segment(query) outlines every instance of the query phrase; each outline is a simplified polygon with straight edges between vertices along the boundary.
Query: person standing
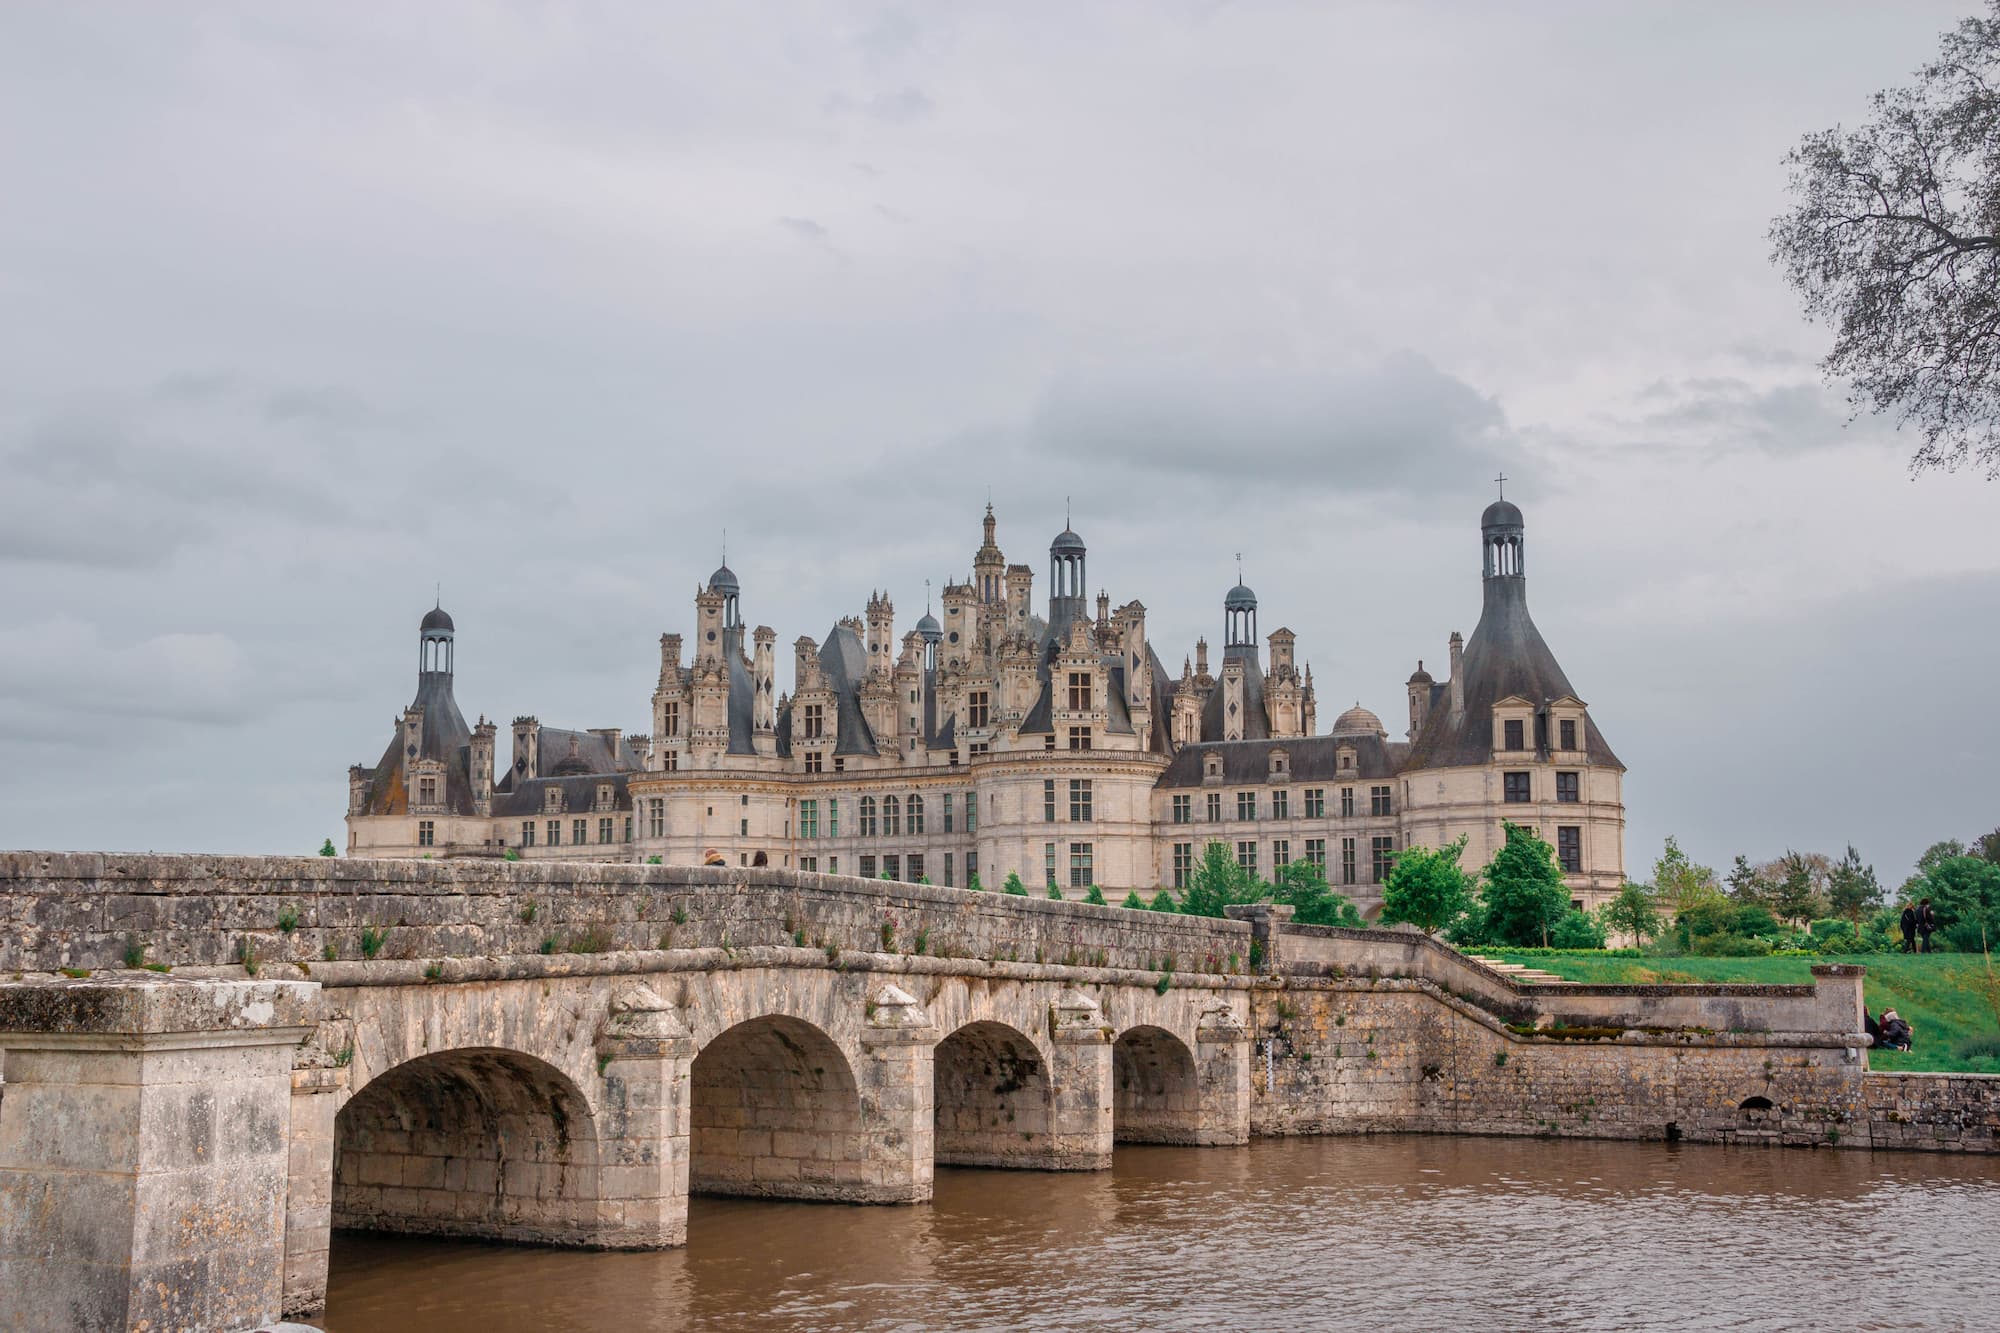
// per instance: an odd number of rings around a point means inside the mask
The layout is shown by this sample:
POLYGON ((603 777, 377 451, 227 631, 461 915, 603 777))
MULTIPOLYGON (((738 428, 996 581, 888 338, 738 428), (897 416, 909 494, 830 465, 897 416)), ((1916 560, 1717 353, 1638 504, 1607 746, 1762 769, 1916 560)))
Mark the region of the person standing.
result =
POLYGON ((1931 938, 1937 927, 1936 917, 1929 898, 1927 897, 1920 901, 1918 909, 1918 930, 1921 941, 1921 952, 1927 953, 1932 952, 1931 938))
POLYGON ((1900 916, 1900 926, 1903 939, 1902 953, 1916 953, 1916 940, 1918 921, 1918 912, 1914 903, 1906 902, 1900 916))

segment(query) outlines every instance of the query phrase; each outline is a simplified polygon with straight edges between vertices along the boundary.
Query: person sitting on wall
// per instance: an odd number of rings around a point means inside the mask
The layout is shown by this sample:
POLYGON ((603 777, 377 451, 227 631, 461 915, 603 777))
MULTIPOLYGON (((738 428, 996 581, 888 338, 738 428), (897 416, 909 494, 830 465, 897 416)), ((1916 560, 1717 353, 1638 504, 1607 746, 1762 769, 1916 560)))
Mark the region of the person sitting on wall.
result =
POLYGON ((726 861, 718 849, 710 847, 704 849, 702 865, 707 866, 726 866, 726 861))
POLYGON ((1893 1010, 1886 1010, 1882 1017, 1878 1044, 1881 1048, 1908 1052, 1912 1049, 1913 1031, 1910 1025, 1893 1010))
POLYGON ((1900 926, 1903 939, 1902 952, 1907 954, 1917 952, 1916 938, 1918 923, 1918 911, 1914 903, 1905 903, 1900 916, 1900 926))

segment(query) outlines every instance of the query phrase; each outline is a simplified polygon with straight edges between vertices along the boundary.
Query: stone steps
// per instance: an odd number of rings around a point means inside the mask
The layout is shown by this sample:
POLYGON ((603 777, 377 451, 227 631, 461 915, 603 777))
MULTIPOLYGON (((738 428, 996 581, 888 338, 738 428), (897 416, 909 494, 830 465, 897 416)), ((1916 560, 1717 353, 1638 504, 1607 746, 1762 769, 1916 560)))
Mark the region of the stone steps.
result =
POLYGON ((1529 985, 1573 985, 1577 983, 1570 979, 1564 978, 1543 970, 1481 956, 1467 954, 1469 959, 1501 973, 1516 982, 1529 985))

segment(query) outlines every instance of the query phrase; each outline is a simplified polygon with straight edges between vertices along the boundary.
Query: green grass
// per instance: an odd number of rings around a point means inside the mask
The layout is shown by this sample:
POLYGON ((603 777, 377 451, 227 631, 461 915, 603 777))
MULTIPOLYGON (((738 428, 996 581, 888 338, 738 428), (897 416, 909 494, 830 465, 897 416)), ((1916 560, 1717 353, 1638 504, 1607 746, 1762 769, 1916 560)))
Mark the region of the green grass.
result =
POLYGON ((1578 982, 1606 984, 1697 983, 1809 984, 1814 963, 1849 963, 1865 966, 1864 1003, 1877 1018, 1884 1009, 1895 1009, 1914 1027, 1915 1047, 1910 1053, 1871 1050, 1870 1068, 1889 1070, 2000 1073, 2000 1058, 1990 1054, 1961 1059, 1954 1050, 1965 1039, 1995 1036, 2000 1030, 1984 991, 1986 964, 1981 955, 1959 954, 1736 958, 1681 956, 1623 958, 1574 953, 1480 949, 1479 954, 1538 968, 1578 982))

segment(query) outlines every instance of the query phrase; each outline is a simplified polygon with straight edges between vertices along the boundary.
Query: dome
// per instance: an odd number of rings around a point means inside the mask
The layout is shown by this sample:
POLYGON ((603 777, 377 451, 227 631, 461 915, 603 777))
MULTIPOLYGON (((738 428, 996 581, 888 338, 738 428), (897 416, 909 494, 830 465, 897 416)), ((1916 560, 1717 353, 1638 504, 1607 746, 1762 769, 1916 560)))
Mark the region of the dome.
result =
POLYGON ((1421 660, 1419 660, 1416 671, 1409 677, 1408 684, 1434 684, 1434 678, 1424 668, 1421 660))
POLYGON ((1490 504, 1482 514, 1481 525, 1483 529, 1508 528, 1520 529, 1524 526, 1523 516, 1519 508, 1511 502, 1501 499, 1490 504))
POLYGON ((1051 555, 1068 554, 1084 554, 1086 550, 1085 544, 1081 536, 1067 526, 1053 541, 1050 548, 1051 555))
POLYGON ((1358 704, 1345 711, 1335 720, 1331 734, 1335 736, 1352 735, 1386 735, 1386 730, 1378 716, 1358 704))
POLYGON ((731 594, 740 593, 740 586, 736 574, 724 563, 711 575, 708 585, 710 590, 731 594))
POLYGON ((590 764, 573 752, 556 764, 550 775, 556 777, 583 776, 591 773, 590 764))
POLYGON ((916 631, 927 643, 936 643, 942 638, 941 626, 934 616, 927 612, 924 616, 920 618, 916 625, 916 631))
POLYGON ((1246 585, 1239 583, 1226 594, 1224 604, 1225 610, 1256 610, 1258 604, 1256 594, 1246 585))
POLYGON ((422 632, 441 631, 452 632, 455 628, 451 617, 439 607, 435 607, 423 617, 420 628, 422 632))

